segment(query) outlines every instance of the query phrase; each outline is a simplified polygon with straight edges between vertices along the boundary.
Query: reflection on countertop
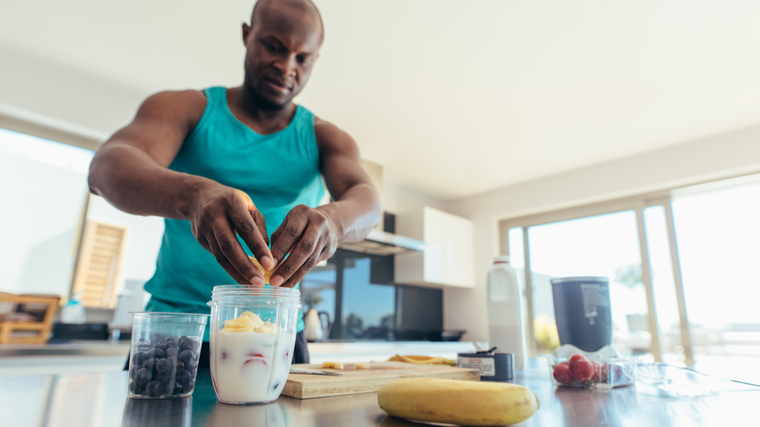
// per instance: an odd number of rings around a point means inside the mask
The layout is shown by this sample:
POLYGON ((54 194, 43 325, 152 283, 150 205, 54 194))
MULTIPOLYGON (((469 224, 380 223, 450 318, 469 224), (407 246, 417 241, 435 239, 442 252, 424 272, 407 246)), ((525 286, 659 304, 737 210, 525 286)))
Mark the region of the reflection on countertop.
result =
MULTIPOLYGON (((193 397, 181 399, 155 400, 133 400, 127 398, 127 372, 95 374, 0 376, 0 417, 3 427, 29 426, 34 425, 44 427, 70 426, 93 427, 97 426, 148 427, 228 426, 286 427, 349 426, 418 427, 423 425, 386 416, 378 406, 376 393, 303 400, 281 397, 275 402, 263 405, 241 406, 221 404, 217 402, 208 370, 200 370, 193 397)), ((595 391, 552 386, 543 360, 531 359, 529 371, 516 373, 516 382, 526 386, 536 393, 542 405, 534 416, 521 425, 527 426, 611 426, 644 425, 648 426, 745 425, 755 417, 753 404, 760 399, 760 390, 728 392, 695 398, 670 398, 646 393, 634 386, 604 391, 595 391)))

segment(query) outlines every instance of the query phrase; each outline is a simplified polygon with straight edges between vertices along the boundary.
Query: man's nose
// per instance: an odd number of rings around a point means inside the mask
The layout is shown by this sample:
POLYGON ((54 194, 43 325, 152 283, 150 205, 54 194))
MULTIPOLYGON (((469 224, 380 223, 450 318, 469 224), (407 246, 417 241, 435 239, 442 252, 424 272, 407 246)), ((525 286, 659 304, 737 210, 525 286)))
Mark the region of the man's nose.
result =
POLYGON ((297 59, 296 55, 284 55, 275 62, 275 65, 280 71, 284 76, 292 76, 296 75, 297 59))

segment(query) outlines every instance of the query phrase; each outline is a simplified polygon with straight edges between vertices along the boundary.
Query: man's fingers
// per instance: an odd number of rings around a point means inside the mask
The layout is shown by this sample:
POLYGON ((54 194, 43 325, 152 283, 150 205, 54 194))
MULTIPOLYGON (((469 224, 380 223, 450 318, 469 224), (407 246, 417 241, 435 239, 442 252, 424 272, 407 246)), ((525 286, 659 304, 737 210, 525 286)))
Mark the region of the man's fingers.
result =
POLYGON ((213 238, 205 240, 209 243, 209 250, 215 257, 218 263, 233 279, 236 283, 241 284, 250 284, 252 281, 246 279, 231 265, 227 259, 222 253, 220 249, 215 240, 213 238))
POLYGON ((212 245, 217 244, 219 251, 213 255, 217 258, 217 262, 224 267, 224 260, 244 278, 246 282, 256 285, 264 285, 264 280, 263 275, 252 263, 238 240, 229 223, 224 219, 217 219, 211 226, 213 233, 215 242, 208 242, 212 245))
POLYGON ((270 243, 268 233, 267 231, 265 218, 261 212, 257 210, 249 212, 255 223, 259 231, 259 233, 263 238, 266 244, 268 249, 270 243))
MULTIPOLYGON (((319 245, 321 243, 319 229, 313 225, 309 225, 303 232, 293 247, 290 256, 277 269, 273 274, 270 280, 271 286, 279 286, 287 282, 307 261, 311 262, 312 256, 318 257, 322 249, 319 245)), ((311 269, 313 265, 307 267, 307 271, 311 269)))
POLYGON ((295 215, 290 212, 278 229, 272 234, 272 246, 271 253, 274 259, 275 265, 281 263, 301 236, 308 223, 307 217, 295 215))
POLYGON ((249 211, 241 204, 236 204, 228 215, 231 224, 243 240, 250 248, 255 258, 268 270, 274 267, 271 254, 269 250, 268 245, 260 233, 260 230, 249 211))

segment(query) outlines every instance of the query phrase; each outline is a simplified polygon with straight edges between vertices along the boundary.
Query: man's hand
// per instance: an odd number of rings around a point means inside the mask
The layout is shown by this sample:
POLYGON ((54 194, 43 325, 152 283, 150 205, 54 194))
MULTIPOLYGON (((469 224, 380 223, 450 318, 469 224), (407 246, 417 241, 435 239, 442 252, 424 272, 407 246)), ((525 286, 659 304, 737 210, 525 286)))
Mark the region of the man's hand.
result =
POLYGON ((311 208, 305 205, 298 205, 290 211, 281 225, 272 235, 273 246, 271 251, 275 264, 282 262, 286 255, 290 253, 289 257, 281 264, 273 274, 270 282, 272 286, 294 287, 318 262, 330 258, 337 249, 338 235, 334 222, 330 217, 318 208, 311 208))
POLYGON ((268 271, 275 267, 268 245, 268 239, 264 217, 256 208, 249 196, 242 191, 214 183, 215 185, 207 186, 199 191, 188 212, 193 234, 200 244, 215 256, 216 260, 237 283, 243 284, 264 285, 265 281, 263 275, 252 263, 237 238, 236 232, 249 247, 256 258, 268 271))

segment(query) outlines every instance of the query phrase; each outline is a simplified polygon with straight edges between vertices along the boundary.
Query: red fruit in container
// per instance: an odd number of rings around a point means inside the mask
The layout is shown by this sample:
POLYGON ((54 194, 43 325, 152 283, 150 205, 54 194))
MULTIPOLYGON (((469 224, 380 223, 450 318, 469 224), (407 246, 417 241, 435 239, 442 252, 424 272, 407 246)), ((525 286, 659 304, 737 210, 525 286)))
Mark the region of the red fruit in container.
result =
POLYGON ((591 361, 594 368, 594 373, 592 379, 594 382, 601 383, 607 383, 607 367, 605 363, 599 363, 591 361))
POLYGON ((570 366, 568 362, 562 362, 555 367, 553 373, 554 378, 561 384, 570 384, 574 381, 570 370, 570 366))
POLYGON ((591 362, 580 355, 575 355, 570 358, 569 364, 570 366, 570 372, 575 379, 579 381, 586 381, 591 379, 594 375, 594 367, 591 362))

